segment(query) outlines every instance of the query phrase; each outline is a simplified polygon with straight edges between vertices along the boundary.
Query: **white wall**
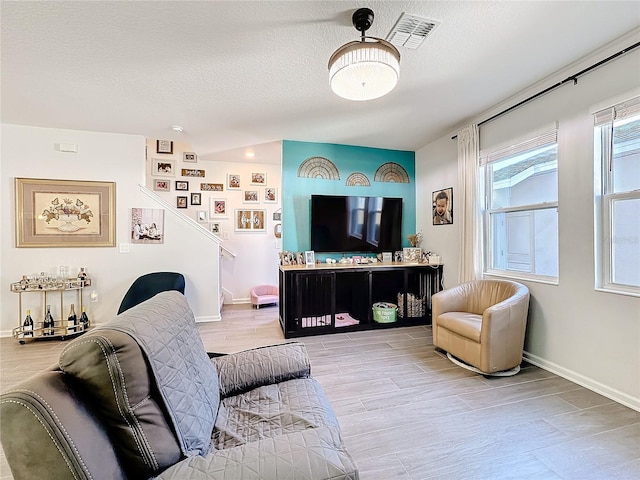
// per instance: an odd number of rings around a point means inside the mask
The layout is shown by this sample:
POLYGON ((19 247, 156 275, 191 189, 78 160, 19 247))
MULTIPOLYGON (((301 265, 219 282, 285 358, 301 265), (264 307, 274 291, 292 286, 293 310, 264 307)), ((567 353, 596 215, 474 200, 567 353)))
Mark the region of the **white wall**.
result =
POLYGON ((457 143, 451 140, 450 136, 446 136, 417 151, 416 152, 416 210, 417 214, 416 225, 417 231, 423 230, 423 240, 421 244, 422 251, 429 251, 441 256, 441 260, 444 264, 443 275, 444 287, 448 288, 457 284, 458 266, 458 248, 460 219, 455 215, 459 209, 456 202, 459 197, 457 163, 457 143), (453 224, 443 225, 433 225, 432 193, 453 186, 453 224))
MULTIPOLYGON (((581 77, 576 86, 570 83, 480 127, 481 148, 486 148, 535 130, 557 120, 559 124, 559 285, 552 285, 525 281, 531 292, 531 304, 525 349, 529 359, 535 363, 640 411, 640 298, 595 291, 594 231, 594 185, 593 120, 589 112, 591 105, 637 87, 639 83, 640 51, 635 50, 581 77)), ((455 194, 457 167, 457 145, 448 135, 419 150, 416 155, 418 197, 426 206, 430 205, 430 191, 454 185, 455 194)), ((430 226, 429 209, 418 220, 418 227, 425 231, 424 247, 435 250, 442 255, 445 263, 445 284, 450 286, 456 283, 459 218, 452 227, 430 226)), ((610 46, 523 93, 521 98, 514 98, 476 119, 480 121, 496 112, 638 41, 640 34, 636 33, 610 46)))
POLYGON ((216 170, 225 173, 235 173, 240 175, 242 185, 241 190, 230 190, 223 192, 222 197, 227 199, 228 220, 221 220, 222 231, 229 234, 224 243, 225 247, 236 254, 235 258, 224 257, 222 263, 222 281, 225 303, 241 303, 249 301, 251 286, 263 284, 278 285, 278 265, 282 242, 274 236, 274 226, 282 221, 273 221, 273 213, 280 212, 282 190, 280 158, 277 164, 259 164, 215 161, 216 170), (264 203, 261 199, 259 204, 243 204, 243 190, 257 189, 262 196, 263 187, 249 186, 250 173, 258 171, 267 173, 267 186, 277 188, 278 203, 264 203), (235 232, 235 222, 234 213, 235 209, 266 209, 266 232, 235 232))
POLYGON ((224 296, 224 303, 249 303, 251 287, 261 284, 278 285, 278 255, 282 241, 276 239, 273 227, 278 221, 273 221, 273 212, 280 211, 281 201, 281 150, 267 150, 272 156, 261 155, 261 162, 206 160, 199 158, 196 163, 183 163, 183 151, 193 151, 188 143, 174 142, 172 155, 156 153, 156 139, 148 139, 147 144, 147 187, 153 189, 155 179, 169 180, 171 187, 171 192, 154 192, 172 205, 176 205, 176 196, 186 196, 190 198, 192 192, 201 192, 202 206, 191 206, 190 201, 187 209, 179 209, 180 213, 196 221, 198 211, 203 210, 210 211, 210 198, 223 198, 227 200, 227 218, 214 218, 201 226, 208 229, 211 222, 219 222, 221 227, 220 240, 224 247, 233 253, 235 257, 225 254, 221 259, 222 273, 222 289, 224 296), (266 232, 235 232, 234 223, 234 213, 235 209, 266 209, 266 232), (277 203, 267 203, 263 201, 264 186, 250 185, 251 172, 266 173, 266 186, 277 188, 277 203), (172 159, 176 166, 175 176, 170 177, 153 176, 152 163, 157 159, 172 159), (241 190, 228 190, 227 185, 227 177, 228 173, 241 175, 241 190), (243 194, 245 190, 257 190, 259 195, 259 204, 248 204, 243 202, 243 194), (182 177, 180 173, 182 168, 205 170, 205 177, 182 177), (215 183, 224 185, 222 192, 200 191, 200 183, 215 183), (175 180, 189 181, 189 191, 175 191, 175 180))
POLYGON ((2 219, 0 253, 0 334, 7 335, 17 325, 24 312, 18 312, 18 295, 9 291, 9 284, 20 279, 21 275, 44 271, 54 273, 60 265, 68 265, 72 274, 81 266, 85 266, 94 283, 90 288, 98 293, 99 302, 90 304, 86 293, 85 300, 90 318, 97 323, 105 322, 115 315, 123 295, 136 277, 154 271, 178 271, 186 276, 186 295, 197 319, 203 321, 220 319, 218 296, 212 293, 218 291, 218 244, 170 210, 165 211, 165 243, 158 245, 130 244, 130 254, 119 253, 118 247, 83 248, 15 248, 14 177, 111 181, 116 182, 116 244, 130 242, 130 211, 131 207, 162 208, 152 198, 142 193, 138 185, 145 183, 145 138, 140 136, 124 135, 30 127, 2 124, 2 138, 0 172, 0 206, 2 219), (54 147, 60 143, 77 144, 78 153, 62 153, 54 147))

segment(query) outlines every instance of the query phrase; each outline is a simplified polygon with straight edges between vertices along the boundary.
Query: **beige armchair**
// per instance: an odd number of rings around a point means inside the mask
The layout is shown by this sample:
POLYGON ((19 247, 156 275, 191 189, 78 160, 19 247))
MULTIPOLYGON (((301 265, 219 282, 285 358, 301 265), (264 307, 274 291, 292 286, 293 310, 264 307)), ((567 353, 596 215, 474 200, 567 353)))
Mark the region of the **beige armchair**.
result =
POLYGON ((460 365, 457 359, 471 366, 471 370, 488 375, 493 375, 513 369, 512 374, 518 373, 522 357, 529 302, 529 291, 526 286, 516 282, 503 280, 477 280, 459 285, 432 295, 433 344, 437 347, 447 352, 451 360, 460 365))

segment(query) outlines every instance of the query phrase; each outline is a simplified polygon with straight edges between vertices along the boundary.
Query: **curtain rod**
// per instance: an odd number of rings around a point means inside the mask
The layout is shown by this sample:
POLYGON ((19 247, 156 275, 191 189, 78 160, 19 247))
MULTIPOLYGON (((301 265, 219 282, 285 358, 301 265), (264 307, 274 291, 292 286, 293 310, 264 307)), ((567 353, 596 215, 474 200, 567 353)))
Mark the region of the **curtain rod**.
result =
MULTIPOLYGON (((573 81, 573 84, 576 85, 579 77, 604 64, 640 46, 640 41, 588 67, 545 89, 494 115, 478 123, 478 127, 493 120, 529 102, 563 85, 568 82, 573 81)), ((452 141, 457 138, 457 134, 451 137, 452 141)))

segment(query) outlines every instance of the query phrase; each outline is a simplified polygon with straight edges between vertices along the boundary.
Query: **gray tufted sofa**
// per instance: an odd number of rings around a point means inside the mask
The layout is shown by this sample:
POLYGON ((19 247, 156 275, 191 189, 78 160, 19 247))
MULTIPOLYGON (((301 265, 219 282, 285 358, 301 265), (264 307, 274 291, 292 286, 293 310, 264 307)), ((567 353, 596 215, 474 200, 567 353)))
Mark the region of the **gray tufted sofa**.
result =
POLYGON ((338 422, 319 384, 310 375, 309 361, 303 344, 293 343, 255 349, 210 359, 204 349, 192 313, 184 296, 175 291, 161 293, 69 343, 60 355, 59 364, 23 382, 0 396, 1 441, 15 480, 50 479, 135 480, 264 479, 358 479, 357 469, 342 443, 338 422))

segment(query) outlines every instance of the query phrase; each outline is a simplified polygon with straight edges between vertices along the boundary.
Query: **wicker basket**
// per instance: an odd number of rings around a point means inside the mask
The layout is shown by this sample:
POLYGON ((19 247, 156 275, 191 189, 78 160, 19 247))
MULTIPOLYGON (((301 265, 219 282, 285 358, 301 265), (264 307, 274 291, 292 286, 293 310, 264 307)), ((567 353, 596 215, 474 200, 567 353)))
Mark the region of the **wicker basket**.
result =
MULTIPOLYGON (((416 295, 412 293, 407 293, 407 314, 408 318, 420 317, 424 317, 426 314, 426 297, 416 295)), ((402 293, 398 293, 397 297, 398 299, 398 316, 402 318, 404 315, 404 296, 402 293)))

